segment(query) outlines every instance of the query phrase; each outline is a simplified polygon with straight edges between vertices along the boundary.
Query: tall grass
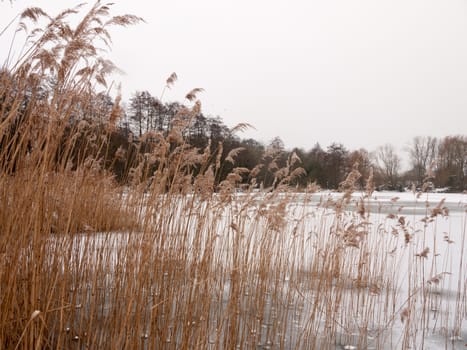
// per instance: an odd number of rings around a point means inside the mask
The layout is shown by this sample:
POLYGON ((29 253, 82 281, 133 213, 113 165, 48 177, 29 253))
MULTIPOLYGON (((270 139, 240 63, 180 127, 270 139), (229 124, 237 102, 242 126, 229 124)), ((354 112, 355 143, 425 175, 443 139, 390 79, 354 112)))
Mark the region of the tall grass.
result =
MULTIPOLYGON (((215 182, 221 167, 222 146, 216 153, 191 147, 184 139, 184 131, 201 107, 194 90, 188 94, 194 105, 179 112, 168 135, 150 132, 133 144, 139 151, 127 175, 127 186, 119 185, 103 166, 126 154, 109 152, 108 139, 118 120, 118 104, 108 113, 90 121, 83 113, 90 104, 97 84, 105 85, 105 78, 114 65, 98 56, 97 42, 109 42, 108 26, 133 24, 140 19, 132 16, 110 17, 109 6, 97 2, 72 29, 67 22, 68 16, 80 14, 80 9, 67 10, 52 19, 40 9, 30 9, 21 14, 21 21, 47 19, 46 27, 29 30, 31 42, 15 62, 4 65, 0 78, 0 349, 213 349, 420 348, 428 334, 442 334, 447 349, 456 346, 457 337, 465 337, 466 301, 466 272, 464 259, 456 276, 450 275, 449 251, 440 248, 457 244, 465 254, 465 214, 456 243, 440 242, 440 232, 434 232, 437 220, 445 220, 442 204, 427 211, 424 223, 416 223, 399 211, 395 200, 387 215, 370 214, 371 178, 366 196, 354 200, 351 193, 359 174, 355 169, 342 185, 343 196, 324 198, 318 206, 311 202, 315 188, 299 194, 291 192, 288 183, 301 174, 292 166, 299 160, 292 155, 285 168, 277 170, 274 191, 256 192, 255 171, 236 167, 219 186, 215 182), (454 304, 443 298, 443 283, 455 283, 457 292, 454 304), (237 194, 241 181, 247 177, 250 184, 237 194), (443 262, 435 256, 443 253, 443 262)), ((236 150, 226 158, 234 163, 236 150)))

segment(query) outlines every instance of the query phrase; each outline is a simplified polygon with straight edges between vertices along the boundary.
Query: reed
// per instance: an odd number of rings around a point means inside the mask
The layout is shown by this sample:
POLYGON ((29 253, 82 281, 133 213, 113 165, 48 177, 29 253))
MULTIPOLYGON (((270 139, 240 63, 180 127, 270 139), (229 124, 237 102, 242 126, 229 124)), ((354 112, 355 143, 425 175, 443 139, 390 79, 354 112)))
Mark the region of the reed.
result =
MULTIPOLYGON (((293 154, 285 167, 276 171, 273 191, 256 191, 255 171, 235 167, 222 183, 215 182, 222 167, 222 145, 215 154, 189 146, 183 133, 201 107, 196 95, 201 89, 190 91, 186 97, 193 105, 178 112, 167 135, 151 132, 132 142, 136 155, 131 158, 126 151, 109 147, 109 140, 118 122, 118 103, 111 111, 91 119, 87 115, 97 84, 106 85, 105 78, 115 67, 99 55, 98 42, 110 43, 109 26, 134 24, 141 19, 133 16, 110 16, 110 7, 99 2, 87 12, 75 7, 52 18, 36 7, 21 14, 21 28, 44 17, 49 24, 28 31, 30 41, 16 62, 4 65, 0 77, 0 349, 248 349, 423 348, 423 340, 431 334, 441 334, 448 349, 465 336, 465 322, 467 315, 465 253, 465 212, 455 240, 448 231, 441 240, 437 222, 450 220, 442 203, 427 209, 423 222, 402 212, 395 201, 370 213, 373 189, 370 176, 366 194, 355 196, 353 187, 360 176, 356 167, 342 184, 342 194, 322 198, 318 205, 313 200, 317 189, 311 185, 306 193, 296 193, 287 185, 302 173, 293 166, 301 160, 293 154), (104 166, 123 158, 129 165, 125 186, 116 181, 104 166), (441 294, 449 284, 457 290, 454 303, 441 294), (460 267, 452 266, 453 249, 460 249, 460 267), (74 29, 67 22, 70 15, 83 15, 74 29), (250 186, 241 182, 248 177, 250 186)), ((238 149, 229 153, 225 161, 234 164, 238 149)), ((172 75, 166 84, 173 84, 177 77, 172 75)))

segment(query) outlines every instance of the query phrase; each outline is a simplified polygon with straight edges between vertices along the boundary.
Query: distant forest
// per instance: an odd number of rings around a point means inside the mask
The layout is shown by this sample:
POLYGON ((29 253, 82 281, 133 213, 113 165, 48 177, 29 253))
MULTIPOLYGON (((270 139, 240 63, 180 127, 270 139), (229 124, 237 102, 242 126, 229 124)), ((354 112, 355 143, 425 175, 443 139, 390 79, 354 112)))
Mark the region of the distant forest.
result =
MULTIPOLYGON (((124 184, 137 179, 148 181, 157 174, 161 160, 157 152, 186 152, 194 160, 184 172, 194 175, 207 172, 206 164, 213 164, 215 169, 215 184, 219 184, 234 172, 237 177, 233 182, 268 189, 284 183, 302 189, 314 183, 325 189, 338 189, 353 169, 358 176, 358 186, 363 187, 367 178, 372 178, 377 189, 398 190, 413 187, 428 190, 436 188, 459 192, 466 191, 467 157, 467 134, 453 135, 440 138, 425 136, 414 137, 406 148, 410 161, 410 170, 402 172, 400 156, 392 144, 382 145, 375 150, 358 149, 352 150, 337 142, 324 146, 317 143, 309 150, 298 148, 286 149, 279 135, 266 144, 253 139, 242 139, 238 132, 249 126, 245 123, 230 129, 220 117, 212 117, 204 115, 196 95, 202 89, 195 89, 186 95, 186 102, 166 102, 145 91, 136 91, 123 109, 120 97, 113 98, 105 93, 94 93, 96 85, 107 87, 106 76, 116 69, 112 63, 97 56, 98 51, 90 44, 98 37, 107 43, 109 33, 101 28, 81 33, 87 36, 75 45, 74 34, 63 20, 71 11, 64 11, 46 32, 39 28, 31 32, 32 37, 42 34, 39 41, 26 50, 20 62, 13 65, 14 69, 0 68, 0 168, 14 173, 24 152, 31 154, 33 149, 44 149, 56 141, 61 146, 55 151, 55 159, 46 159, 57 168, 75 169, 84 162, 111 172, 119 183, 124 184), (24 130, 27 118, 33 118, 38 130, 50 120, 56 125, 56 133, 48 135, 46 140, 37 139, 34 130, 24 130), (70 63, 77 71, 68 72, 70 63), (47 49, 49 44, 53 46, 53 50, 47 49), (49 96, 61 96, 54 100, 49 96), (55 109, 49 112, 50 104, 55 109), (94 65, 88 65, 91 58, 94 65), (66 44, 57 44, 61 40, 66 44)), ((137 16, 116 16, 107 25, 129 25, 141 21, 137 16)), ((45 15, 39 8, 32 8, 22 13, 22 18, 29 18, 34 22, 45 15)), ((166 88, 170 87, 177 78, 173 73, 167 81, 166 88)))
MULTIPOLYGON (((303 189, 314 183, 325 189, 338 189, 352 169, 358 170, 361 176, 357 183, 362 189, 370 174, 378 190, 402 190, 407 187, 428 190, 441 187, 446 191, 462 192, 466 190, 467 156, 467 135, 454 135, 438 139, 430 136, 415 137, 406 149, 410 160, 410 171, 401 172, 401 158, 390 143, 371 151, 364 149, 350 150, 340 143, 332 143, 324 148, 317 142, 312 149, 306 150, 299 148, 287 149, 279 136, 264 144, 254 139, 242 139, 239 132, 250 125, 243 124, 230 129, 220 117, 211 117, 204 115, 196 96, 202 89, 195 89, 186 95, 186 104, 178 102, 163 102, 146 91, 138 91, 133 94, 126 107, 122 109, 120 98, 115 99, 104 93, 92 94, 81 100, 78 110, 69 120, 65 135, 73 135, 73 156, 70 164, 85 160, 88 154, 99 152, 103 167, 114 174, 116 180, 123 184, 131 180, 138 165, 145 162, 146 179, 150 177, 158 165, 153 151, 158 143, 168 141, 169 152, 174 123, 179 123, 184 112, 190 109, 189 119, 179 135, 187 144, 197 150, 199 156, 210 153, 208 162, 222 164, 214 179, 218 185, 235 169, 241 178, 238 183, 250 185, 253 177, 257 188, 273 188, 280 182, 282 174, 293 174, 287 185, 303 189), (97 151, 94 141, 97 137, 105 139, 97 151)), ((194 175, 203 170, 194 163, 190 172, 194 175)), ((28 94, 25 94, 22 109, 28 109, 28 94)), ((177 79, 175 74, 167 82, 167 88, 177 79)), ((0 140, 0 152, 9 147, 0 140)), ((5 96, 0 96, 2 106, 7 105, 5 96)), ((47 96, 47 87, 43 87, 43 97, 47 96)), ((56 160, 60 163, 60 150, 56 160)))
MULTIPOLYGON (((209 117, 199 111, 185 130, 183 135, 188 143, 202 151, 207 147, 211 147, 211 154, 216 154, 222 146, 222 156, 223 168, 216 181, 220 182, 231 172, 233 167, 239 167, 254 171, 258 186, 266 188, 274 186, 278 171, 293 163, 293 167, 305 170, 290 184, 302 188, 313 182, 323 188, 336 190, 356 164, 361 176, 359 183, 362 188, 372 170, 375 184, 379 189, 396 190, 414 186, 419 189, 424 185, 429 188, 444 188, 448 191, 465 191, 467 170, 467 135, 448 136, 440 139, 429 136, 414 137, 407 149, 410 161, 410 171, 401 172, 401 159, 392 145, 388 144, 379 147, 371 152, 365 149, 350 150, 340 143, 333 143, 324 148, 317 142, 312 149, 306 150, 300 148, 286 149, 280 137, 276 137, 267 144, 261 143, 254 139, 242 139, 236 131, 228 128, 220 117, 209 117), (225 161, 233 150, 235 154, 235 162, 225 161)), ((165 136, 169 133, 175 115, 187 107, 178 102, 163 102, 146 91, 137 91, 132 96, 126 109, 122 111, 120 127, 112 139, 112 148, 122 147, 126 152, 130 146, 129 137, 143 145, 139 150, 145 150, 144 144, 152 133, 160 133, 165 136)), ((114 102, 108 95, 98 94, 84 117, 91 118, 95 115, 108 115, 113 107, 114 102)), ((127 158, 113 164, 112 169, 120 180, 125 179, 127 158)), ((187 100, 194 100, 194 95, 187 94, 187 100)), ((249 175, 242 180, 247 184, 249 175)), ((196 88, 193 93, 199 92, 196 88)))

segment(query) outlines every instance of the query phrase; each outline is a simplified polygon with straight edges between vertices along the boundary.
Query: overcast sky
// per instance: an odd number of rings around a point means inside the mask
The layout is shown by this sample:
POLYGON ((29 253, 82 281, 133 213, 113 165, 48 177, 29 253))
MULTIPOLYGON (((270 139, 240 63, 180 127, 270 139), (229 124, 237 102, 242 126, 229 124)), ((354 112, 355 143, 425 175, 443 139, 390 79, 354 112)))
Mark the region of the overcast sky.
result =
MULTIPOLYGON (((123 1, 116 0, 112 11, 116 14, 131 13, 143 17, 147 23, 113 31, 114 46, 110 57, 127 75, 115 77, 122 85, 124 98, 128 98, 135 90, 147 90, 156 96, 160 95, 167 77, 175 71, 180 80, 164 97, 165 101, 180 100, 191 88, 200 87, 206 90, 201 96, 204 114, 213 116, 220 115, 229 127, 241 122, 251 123, 258 129, 245 134, 266 143, 275 136, 280 136, 288 148, 297 146, 309 149, 318 141, 324 148, 332 142, 340 142, 350 149, 363 147, 372 150, 385 143, 392 143, 402 151, 414 136, 442 136, 467 133, 467 0, 461 0, 234 0, 207 0, 123 1)), ((1 29, 23 8, 37 5, 51 14, 81 1, 16 1, 11 4, 7 1, 0 2, 1 29)), ((10 36, 4 34, 0 39, 1 56, 7 51, 10 36)))

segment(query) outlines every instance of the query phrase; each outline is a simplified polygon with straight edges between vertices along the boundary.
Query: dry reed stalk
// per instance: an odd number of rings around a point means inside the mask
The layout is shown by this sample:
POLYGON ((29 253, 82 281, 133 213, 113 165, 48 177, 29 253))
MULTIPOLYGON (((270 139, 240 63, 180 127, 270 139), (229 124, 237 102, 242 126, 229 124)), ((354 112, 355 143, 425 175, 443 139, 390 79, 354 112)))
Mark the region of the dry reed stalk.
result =
MULTIPOLYGON (((73 9, 53 18, 45 29, 36 33, 33 44, 0 78, 0 289, 0 342, 6 349, 57 348, 164 348, 168 349, 243 348, 357 348, 413 347, 432 328, 446 327, 458 332, 465 321, 465 269, 457 281, 449 282, 447 262, 440 267, 433 259, 440 250, 439 241, 430 240, 428 233, 440 214, 447 214, 442 203, 426 213, 434 216, 420 232, 413 220, 397 212, 372 219, 369 207, 373 188, 370 174, 365 198, 354 200, 353 191, 359 175, 356 166, 342 186, 345 195, 314 206, 311 193, 295 194, 289 186, 303 173, 298 156, 291 154, 284 167, 279 169, 273 153, 267 166, 274 171, 274 188, 269 192, 254 192, 257 173, 262 165, 251 171, 235 167, 223 183, 216 185, 222 168, 223 144, 214 153, 189 146, 184 133, 201 107, 195 102, 193 108, 180 110, 169 134, 147 133, 136 147, 138 153, 129 173, 129 185, 123 189, 105 170, 105 165, 125 156, 121 149, 112 154, 108 139, 118 117, 118 105, 96 121, 84 119, 74 125, 73 118, 83 112, 76 107, 92 105, 95 82, 105 85, 105 78, 114 66, 96 55, 95 39, 109 40, 107 26, 132 24, 138 17, 109 17, 109 7, 97 2, 73 30, 66 22, 67 16, 78 11, 73 9), (430 324, 430 288, 443 282, 457 284, 455 321, 446 316, 430 324), (57 81, 46 97, 40 95, 42 80, 52 75, 57 81), (392 330, 402 318, 402 339, 393 339, 392 330), (401 275, 402 259, 407 261, 407 276, 401 275), (236 191, 246 180, 250 183, 239 196, 236 191), (86 57, 91 64, 82 66, 79 57, 86 57), (400 303, 400 293, 407 293, 406 301, 400 303)), ((24 12, 22 20, 48 16, 37 9, 24 12)), ((194 101, 199 88, 186 95, 188 100, 194 101)), ((239 148, 226 157, 233 164, 239 148)), ((167 88, 177 79, 173 74, 167 81, 167 88)), ((465 246, 465 225, 459 240, 465 246)))

